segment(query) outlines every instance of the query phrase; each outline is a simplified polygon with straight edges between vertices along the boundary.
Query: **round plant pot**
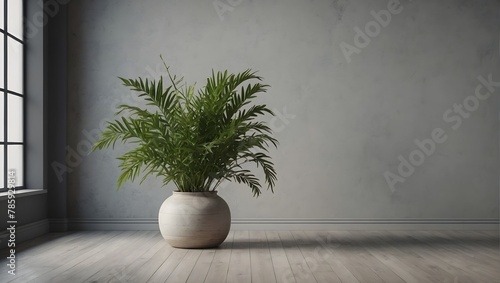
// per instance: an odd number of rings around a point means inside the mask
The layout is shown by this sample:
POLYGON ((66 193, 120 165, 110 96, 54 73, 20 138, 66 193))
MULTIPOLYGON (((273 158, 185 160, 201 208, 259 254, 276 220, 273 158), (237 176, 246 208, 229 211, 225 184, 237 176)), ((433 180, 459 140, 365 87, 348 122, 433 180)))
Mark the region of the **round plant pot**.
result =
POLYGON ((229 232, 231 221, 231 217, 229 208, 226 202, 214 192, 184 192, 174 191, 172 195, 165 200, 161 206, 159 212, 159 226, 162 236, 172 246, 178 248, 213 248, 219 246, 226 238, 229 232))

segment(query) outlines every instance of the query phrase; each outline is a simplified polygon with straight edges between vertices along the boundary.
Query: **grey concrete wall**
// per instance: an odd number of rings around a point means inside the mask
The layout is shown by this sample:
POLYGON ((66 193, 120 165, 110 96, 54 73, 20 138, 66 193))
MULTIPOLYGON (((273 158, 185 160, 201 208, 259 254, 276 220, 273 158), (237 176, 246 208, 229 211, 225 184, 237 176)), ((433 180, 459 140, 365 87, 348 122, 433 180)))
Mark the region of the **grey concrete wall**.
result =
POLYGON ((251 1, 243 0, 191 1, 73 0, 69 5, 69 25, 68 170, 68 218, 155 218, 161 202, 172 193, 172 185, 162 189, 158 180, 150 179, 142 185, 127 183, 121 191, 116 191, 117 157, 125 148, 86 155, 89 142, 104 120, 113 118, 113 113, 118 103, 134 101, 116 77, 157 77, 162 71, 158 55, 163 54, 175 73, 184 75, 187 81, 202 84, 212 69, 236 72, 251 68, 258 71, 272 88, 262 100, 281 114, 270 122, 281 144, 278 150, 271 151, 279 177, 275 194, 266 191, 259 199, 253 199, 250 189, 238 184, 230 184, 219 190, 229 204, 234 218, 335 219, 394 219, 407 218, 430 219, 497 219, 499 214, 498 86, 482 86, 479 77, 500 82, 498 36, 498 1, 400 1, 297 1, 251 1), (416 139, 427 148, 419 150, 416 139))

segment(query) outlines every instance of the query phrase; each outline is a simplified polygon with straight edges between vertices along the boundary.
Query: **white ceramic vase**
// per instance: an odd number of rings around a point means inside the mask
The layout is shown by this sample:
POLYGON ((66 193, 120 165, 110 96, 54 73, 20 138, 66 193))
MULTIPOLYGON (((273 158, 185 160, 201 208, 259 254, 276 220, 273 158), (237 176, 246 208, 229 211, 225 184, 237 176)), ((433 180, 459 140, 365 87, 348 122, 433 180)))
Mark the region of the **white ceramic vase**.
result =
POLYGON ((226 238, 229 232, 231 221, 231 217, 229 208, 227 204, 216 192, 182 192, 174 191, 172 195, 165 200, 161 206, 159 212, 159 226, 162 236, 171 246, 179 248, 211 248, 219 246, 226 238))

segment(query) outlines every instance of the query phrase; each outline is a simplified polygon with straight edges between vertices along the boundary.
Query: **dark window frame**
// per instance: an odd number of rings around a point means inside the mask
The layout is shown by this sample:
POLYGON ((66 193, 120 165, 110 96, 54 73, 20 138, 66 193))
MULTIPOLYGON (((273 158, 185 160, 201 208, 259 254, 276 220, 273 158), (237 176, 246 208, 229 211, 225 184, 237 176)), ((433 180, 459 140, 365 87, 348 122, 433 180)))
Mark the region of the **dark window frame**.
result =
MULTIPOLYGON (((4 25, 2 30, 0 27, 0 33, 4 40, 4 86, 0 88, 0 92, 4 95, 0 98, 4 100, 4 130, 4 137, 3 141, 0 141, 0 145, 3 145, 3 151, 2 153, 4 157, 3 163, 3 172, 0 172, 4 177, 3 184, 0 184, 0 192, 4 192, 8 190, 8 156, 9 146, 18 145, 22 146, 22 173, 23 178, 21 186, 16 186, 15 190, 25 189, 26 187, 26 137, 26 91, 26 47, 25 40, 17 37, 9 32, 8 23, 8 0, 4 0, 4 25), (9 39, 19 42, 22 46, 22 60, 23 64, 22 77, 23 92, 22 94, 9 89, 8 80, 8 45, 9 39), (21 142, 12 142, 8 140, 8 101, 9 96, 19 96, 22 100, 22 115, 23 119, 22 126, 23 137, 21 142)), ((26 12, 26 0, 18 0, 23 2, 22 20, 25 18, 26 12)))

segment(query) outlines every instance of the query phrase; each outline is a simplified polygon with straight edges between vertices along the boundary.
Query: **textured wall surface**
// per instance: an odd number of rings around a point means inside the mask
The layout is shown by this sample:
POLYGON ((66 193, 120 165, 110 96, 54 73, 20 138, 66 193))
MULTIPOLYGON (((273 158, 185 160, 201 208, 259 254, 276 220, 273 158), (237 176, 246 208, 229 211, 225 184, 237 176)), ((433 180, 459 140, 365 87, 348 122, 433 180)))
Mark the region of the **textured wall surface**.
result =
POLYGON ((271 87, 263 101, 280 113, 277 119, 269 120, 281 144, 278 150, 272 151, 278 174, 276 194, 266 193, 254 200, 249 188, 232 183, 219 190, 231 208, 234 218, 327 218, 499 218, 498 170, 499 166, 498 110, 500 86, 483 81, 500 81, 498 37, 498 1, 390 1, 336 0, 332 1, 246 0, 188 1, 74 0, 69 3, 69 67, 68 152, 69 156, 68 191, 69 218, 155 218, 162 201, 171 194, 173 187, 161 188, 159 180, 149 179, 142 185, 129 183, 116 192, 116 180, 119 173, 116 158, 125 148, 94 153, 87 157, 88 143, 104 120, 111 119, 118 103, 135 101, 116 77, 157 77, 164 72, 158 55, 162 53, 174 73, 184 75, 187 81, 202 85, 212 69, 236 72, 249 68, 257 70, 271 87), (434 148, 428 140, 421 151, 415 142, 433 139, 434 148))

